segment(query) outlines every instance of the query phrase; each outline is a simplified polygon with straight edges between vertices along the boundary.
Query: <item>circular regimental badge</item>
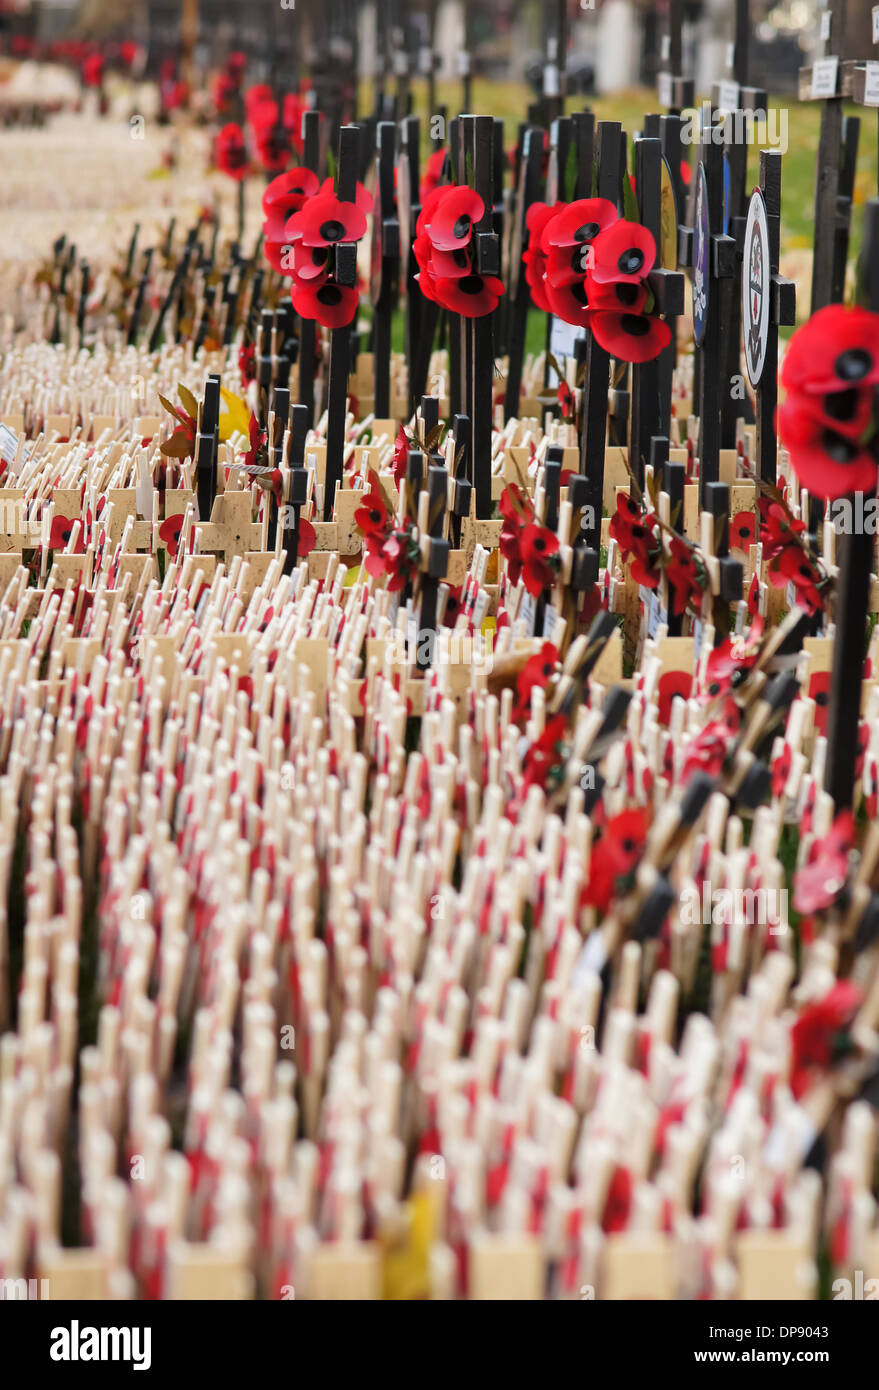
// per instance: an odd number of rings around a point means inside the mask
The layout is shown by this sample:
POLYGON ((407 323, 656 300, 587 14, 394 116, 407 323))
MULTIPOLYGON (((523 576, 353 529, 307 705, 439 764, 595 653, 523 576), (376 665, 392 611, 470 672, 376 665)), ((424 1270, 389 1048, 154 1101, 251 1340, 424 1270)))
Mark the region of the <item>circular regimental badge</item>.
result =
POLYGON ((743 323, 746 369, 752 386, 757 387, 762 377, 766 353, 769 323, 770 276, 768 229, 764 197, 759 189, 753 193, 749 206, 744 243, 742 287, 743 299, 743 323))
POLYGON ((699 163, 697 171, 693 260, 693 317, 695 342, 702 343, 707 325, 708 303, 710 230, 709 225, 707 180, 704 165, 699 163))

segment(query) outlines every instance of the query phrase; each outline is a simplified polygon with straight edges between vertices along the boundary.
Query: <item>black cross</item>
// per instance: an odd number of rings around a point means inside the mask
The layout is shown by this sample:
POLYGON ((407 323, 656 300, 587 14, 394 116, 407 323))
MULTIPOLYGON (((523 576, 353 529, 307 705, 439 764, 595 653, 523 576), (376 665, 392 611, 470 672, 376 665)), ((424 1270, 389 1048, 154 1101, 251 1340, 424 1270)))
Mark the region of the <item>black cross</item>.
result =
POLYGON ((390 402, 391 321, 397 286, 397 274, 400 244, 400 227, 397 218, 394 181, 395 126, 390 122, 380 122, 377 127, 376 200, 374 211, 371 295, 374 308, 374 331, 373 344, 374 366, 374 413, 380 420, 389 416, 390 402))
MULTIPOLYGON (((298 401, 308 409, 309 423, 313 420, 314 407, 316 330, 314 320, 302 319, 300 330, 298 401)), ((302 118, 303 166, 319 176, 320 116, 317 111, 305 111, 302 118)))
MULTIPOLYGON (((324 521, 331 521, 336 489, 342 478, 344 454, 351 339, 351 325, 331 329, 331 340, 327 404, 328 414, 324 506, 324 521)), ((355 202, 360 138, 358 126, 347 125, 340 128, 337 184, 339 202, 355 202)), ((334 250, 336 284, 352 288, 356 283, 356 242, 339 242, 334 250)))
MULTIPOLYGON (((491 471, 492 396, 494 360, 493 315, 484 315, 470 320, 462 320, 466 349, 467 411, 472 423, 472 452, 477 518, 486 519, 492 515, 491 471)), ((498 235, 493 231, 494 183, 493 155, 494 123, 493 117, 464 115, 459 120, 461 151, 459 167, 467 168, 467 156, 472 164, 474 188, 485 204, 483 217, 472 229, 475 274, 493 276, 500 274, 498 235)))

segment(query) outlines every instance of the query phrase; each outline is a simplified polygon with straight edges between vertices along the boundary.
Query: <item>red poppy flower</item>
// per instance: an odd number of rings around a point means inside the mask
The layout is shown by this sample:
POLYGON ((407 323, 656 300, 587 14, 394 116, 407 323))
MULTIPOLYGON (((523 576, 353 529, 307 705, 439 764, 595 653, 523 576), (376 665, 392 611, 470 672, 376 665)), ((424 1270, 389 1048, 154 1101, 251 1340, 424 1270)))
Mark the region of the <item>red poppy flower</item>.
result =
POLYGON ((288 162, 291 151, 287 132, 278 124, 267 125, 256 132, 256 150, 259 161, 263 169, 268 172, 282 170, 288 162))
POLYGON ((778 757, 774 759, 771 766, 772 792, 773 798, 780 800, 783 795, 792 770, 793 758, 791 746, 785 742, 778 757))
POLYGON ((184 521, 184 513, 178 513, 167 518, 159 528, 159 537, 165 544, 171 561, 177 560, 178 547, 184 521))
POLYGON ((632 362, 645 362, 658 356, 671 340, 671 331, 667 322, 654 316, 600 311, 592 314, 591 328, 597 342, 609 354, 621 360, 632 362))
POLYGON ((741 714, 734 700, 728 699, 722 717, 708 723, 687 748, 681 781, 685 786, 692 775, 698 770, 716 778, 722 769, 732 739, 738 730, 741 714))
POLYGON ((405 477, 409 450, 408 440, 404 426, 401 423, 395 442, 392 469, 397 487, 399 491, 405 477))
POLYGON ((471 273, 459 279, 435 278, 434 286, 438 301, 444 307, 465 317, 472 318, 485 316, 495 310, 504 291, 503 283, 495 277, 477 275, 471 273))
POLYGON ((366 216, 355 203, 339 201, 333 194, 322 194, 309 201, 287 224, 287 234, 293 239, 300 237, 306 246, 327 246, 359 240, 366 232, 366 216))
POLYGON ((251 472, 255 471, 258 453, 265 446, 267 437, 266 433, 260 430, 259 423, 256 416, 251 412, 249 424, 249 448, 244 457, 244 466, 251 472))
POLYGON ((323 326, 331 329, 345 326, 353 322, 359 302, 359 293, 356 288, 341 286, 328 282, 316 288, 313 282, 303 283, 297 282, 293 285, 291 296, 294 309, 303 318, 316 320, 323 326))
POLYGON ((826 732, 829 705, 830 673, 826 671, 813 673, 810 678, 808 692, 809 697, 815 701, 814 719, 816 731, 823 736, 826 732))
POLYGON ((674 615, 681 616, 692 602, 697 609, 700 605, 708 582, 707 572, 698 552, 678 537, 672 537, 670 543, 670 556, 666 566, 666 576, 670 590, 670 598, 674 615))
POLYGON ((633 874, 644 851, 649 817, 644 809, 638 808, 619 813, 608 821, 590 859, 589 876, 582 895, 583 904, 595 907, 599 912, 606 912, 612 899, 624 889, 627 879, 633 874))
POLYGON ((636 500, 629 494, 617 493, 615 512, 609 523, 609 534, 620 546, 625 551, 632 551, 642 541, 645 533, 644 521, 645 512, 636 500))
MULTIPOLYGON (((356 184, 355 197, 355 203, 358 209, 367 217, 373 210, 374 200, 360 180, 356 184)), ((320 196, 335 196, 335 187, 333 178, 326 178, 320 186, 320 196)))
POLYGON ((313 550, 317 541, 317 534, 314 526, 305 518, 300 516, 298 521, 297 540, 297 559, 305 559, 313 550))
POLYGON ((551 248, 545 258, 545 268, 546 278, 553 287, 559 287, 583 280, 589 265, 591 253, 589 246, 577 245, 551 248))
POLYGON ((547 296, 547 284, 545 276, 546 268, 546 258, 538 251, 526 250, 523 254, 522 259, 525 266, 525 278, 530 290, 533 303, 540 310, 547 313, 552 313, 552 309, 547 296))
POLYGON ((838 814, 830 831, 812 844, 807 864, 796 872, 794 884, 794 907, 798 913, 811 913, 826 909, 838 898, 846 884, 849 871, 849 855, 854 839, 854 822, 851 810, 838 814))
POLYGON ((559 538, 545 527, 533 522, 523 528, 520 535, 520 544, 525 587, 530 594, 536 597, 543 589, 553 586, 556 576, 555 568, 548 562, 559 552, 559 538))
POLYGON ((549 305, 549 312, 575 326, 587 328, 592 325, 592 315, 589 307, 586 283, 582 280, 554 287, 548 278, 544 281, 543 290, 544 296, 549 305))
POLYGON ((879 384, 879 315, 860 307, 847 308, 837 303, 819 310, 793 335, 783 361, 780 378, 786 390, 816 396, 879 384))
POLYGON ((240 126, 234 123, 228 123, 220 131, 216 138, 215 155, 216 164, 218 169, 237 182, 245 178, 248 170, 248 158, 244 134, 240 126))
POLYGON ((599 283, 591 280, 588 287, 589 304, 591 309, 627 314, 640 315, 647 301, 647 290, 644 285, 624 282, 599 283))
POLYGON ((618 1165, 614 1171, 607 1193, 602 1220, 602 1229, 606 1235, 624 1231, 628 1226, 633 1200, 633 1186, 631 1174, 627 1168, 618 1165))
POLYGON ((687 700, 691 694, 693 678, 691 673, 681 670, 673 670, 662 673, 658 683, 658 718, 660 724, 667 727, 671 717, 673 700, 677 697, 687 700))
POLYGON ((637 282, 647 276, 654 266, 656 249, 652 234, 641 225, 621 219, 605 230, 596 238, 593 247, 593 261, 591 275, 596 282, 626 281, 637 282))
POLYGON ((269 183, 263 193, 262 204, 264 214, 268 217, 271 210, 280 207, 285 218, 303 206, 306 199, 315 196, 319 187, 319 179, 309 168, 295 167, 279 175, 269 183))
MULTIPOLYGON (((74 517, 70 518, 57 514, 53 516, 50 530, 49 543, 49 549, 65 549, 72 537, 74 525, 81 519, 74 517)), ((84 529, 80 522, 78 537, 74 553, 81 554, 85 552, 84 529)))
POLYGON ((299 241, 292 244, 292 270, 300 281, 309 281, 316 289, 326 281, 329 271, 329 253, 327 248, 307 246, 299 241))
POLYGON ((420 185, 419 196, 419 202, 423 205, 430 193, 440 185, 446 154, 445 149, 441 147, 433 151, 428 159, 420 185))
POLYGON ((294 247, 301 244, 288 239, 282 240, 271 238, 266 235, 263 245, 264 253, 269 264, 282 275, 294 275, 294 247))
POLYGON ((535 785, 543 788, 553 771, 563 766, 562 746, 566 730, 566 720, 564 714, 557 714, 547 722, 541 735, 527 750, 524 763, 524 778, 526 786, 535 785))
POLYGON ((820 576, 811 561, 802 549, 792 544, 771 562, 769 573, 770 582, 777 588, 785 588, 789 582, 794 584, 797 603, 814 616, 823 609, 823 602, 818 586, 820 576))
POLYGON ((744 511, 736 514, 730 521, 730 536, 729 543, 731 548, 736 548, 747 552, 750 546, 756 543, 756 513, 752 511, 744 511))
POLYGON ((739 636, 728 638, 710 653, 706 668, 706 682, 707 694, 711 699, 739 685, 752 668, 757 658, 762 632, 762 619, 756 618, 746 639, 739 636))
POLYGON ((757 500, 761 520, 760 537, 765 559, 771 560, 792 544, 793 538, 805 532, 805 523, 792 517, 788 510, 779 503, 766 497, 762 497, 757 500))
POLYGON ((244 106, 247 119, 254 125, 259 118, 260 110, 267 104, 274 105, 277 119, 277 109, 272 88, 267 84, 263 83, 254 85, 248 88, 244 95, 244 106))
POLYGON ((473 225, 483 218, 485 209, 483 200, 475 191, 464 185, 450 185, 440 191, 441 196, 432 211, 428 232, 431 241, 439 250, 452 251, 465 246, 470 242, 473 225))
POLYGON ((759 615, 760 593, 760 583, 759 576, 755 573, 752 577, 748 592, 747 601, 747 606, 749 614, 753 617, 759 615))
POLYGON ((92 53, 85 58, 82 69, 83 81, 88 87, 99 87, 103 81, 104 59, 100 53, 92 53))
POLYGON ((877 463, 873 455, 854 441, 833 430, 824 428, 818 419, 789 399, 777 411, 778 434, 789 451, 792 465, 802 485, 815 497, 832 500, 853 492, 874 493, 877 480, 877 463))
POLYGON ((542 202, 536 202, 531 204, 526 215, 526 224, 530 238, 529 244, 532 248, 541 245, 544 230, 549 222, 565 209, 566 204, 557 201, 553 206, 542 202))
POLYGON ((810 445, 825 432, 841 436, 853 444, 865 444, 872 432, 873 409, 874 401, 872 388, 869 386, 817 395, 791 391, 779 411, 779 422, 783 426, 785 443, 795 445, 810 445))
POLYGON ((530 657, 520 672, 517 679, 517 695, 514 718, 523 718, 529 712, 532 693, 535 688, 545 688, 554 675, 559 658, 559 651, 552 642, 544 642, 540 650, 530 657))
POLYGON ((255 379, 256 374, 255 365, 255 344, 243 344, 239 347, 238 356, 238 364, 240 373, 245 382, 255 379))
POLYGON ((791 1084, 794 1095, 798 1100, 808 1089, 815 1070, 827 1070, 837 1057, 852 1049, 847 1035, 862 1001, 862 991, 848 979, 838 981, 822 999, 805 1004, 791 1030, 792 1058, 792 1075, 791 1084))
POLYGON ((541 236, 541 247, 546 253, 553 247, 571 247, 577 245, 585 245, 595 242, 599 235, 620 221, 616 208, 609 200, 597 197, 577 200, 557 210, 551 218, 544 220, 541 236))
POLYGON ((388 520, 387 508, 375 474, 371 473, 371 490, 364 496, 363 503, 354 513, 354 520, 364 537, 375 538, 383 538, 387 530, 388 520))
POLYGON ((434 247, 427 236, 417 239, 414 250, 421 241, 422 254, 427 249, 427 260, 421 261, 416 248, 416 258, 422 267, 428 269, 433 279, 459 279, 469 275, 471 271, 470 257, 465 249, 452 252, 441 251, 434 247))

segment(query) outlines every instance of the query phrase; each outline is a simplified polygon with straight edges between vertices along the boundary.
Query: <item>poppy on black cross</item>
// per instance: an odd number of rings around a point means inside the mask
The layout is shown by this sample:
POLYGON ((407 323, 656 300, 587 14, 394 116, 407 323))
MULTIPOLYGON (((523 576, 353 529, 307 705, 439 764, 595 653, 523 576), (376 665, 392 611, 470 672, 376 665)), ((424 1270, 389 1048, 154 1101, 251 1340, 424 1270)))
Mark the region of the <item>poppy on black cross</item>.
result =
MULTIPOLYGON (((314 410, 316 330, 314 320, 302 318, 300 328, 298 402, 308 409, 309 424, 313 419, 314 410)), ((320 160, 320 114, 315 110, 307 110, 302 115, 303 166, 318 176, 320 160)))
MULTIPOLYGON (((488 314, 463 322, 465 350, 466 412, 470 416, 472 429, 472 464, 476 498, 476 516, 481 519, 489 519, 493 509, 491 493, 491 448, 494 357, 493 314, 488 314)), ((497 277, 500 272, 499 238, 493 230, 494 182, 493 152, 494 120, 491 116, 461 115, 458 128, 460 141, 459 168, 466 171, 468 153, 472 164, 474 188, 484 203, 483 215, 472 231, 476 275, 497 277)))

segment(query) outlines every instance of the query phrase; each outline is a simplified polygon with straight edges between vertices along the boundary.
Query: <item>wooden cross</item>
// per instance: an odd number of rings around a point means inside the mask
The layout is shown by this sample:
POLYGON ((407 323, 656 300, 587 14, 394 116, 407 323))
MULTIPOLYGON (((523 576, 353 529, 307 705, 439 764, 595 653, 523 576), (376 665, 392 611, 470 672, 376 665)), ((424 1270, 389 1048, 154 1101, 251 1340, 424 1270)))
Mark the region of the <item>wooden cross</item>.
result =
POLYGON ((505 421, 518 415, 528 312, 530 304, 530 290, 525 277, 521 254, 528 249, 530 237, 527 225, 527 216, 530 205, 539 199, 542 177, 543 143, 543 131, 536 127, 526 127, 521 140, 521 155, 514 213, 511 218, 510 269, 507 314, 508 336, 508 367, 505 406, 505 421))
MULTIPOLYGON (((650 458, 650 441, 653 436, 668 436, 671 416, 671 374, 662 372, 661 360, 657 358, 634 366, 633 375, 630 445, 630 465, 639 485, 643 486, 645 464, 650 458)), ((661 240, 661 143, 659 139, 641 137, 635 144, 635 171, 636 191, 641 222, 654 238, 658 256, 661 240)), ((656 307, 671 319, 672 341, 670 345, 673 363, 676 337, 676 319, 684 310, 684 278, 681 273, 658 266, 649 275, 649 284, 656 300, 656 307)))
MULTIPOLYGON (((873 567, 874 535, 865 527, 837 536, 837 560, 839 568, 835 605, 836 634, 834 644, 827 731, 828 742, 824 784, 838 811, 852 806, 857 758, 864 654, 864 638, 873 567)), ((868 308, 879 313, 879 197, 866 204, 864 230, 864 263, 868 269, 868 308)))
MULTIPOLYGON (((298 401, 308 409, 309 424, 313 423, 314 411, 316 329, 314 320, 302 319, 300 329, 298 401)), ((320 114, 316 111, 304 111, 302 118, 303 166, 319 175, 320 114)))
MULTIPOLYGON (((331 521, 336 488, 342 481, 351 337, 351 325, 332 329, 327 402, 328 413, 324 510, 324 521, 331 521)), ((357 126, 349 125, 341 128, 339 134, 338 178, 338 199, 343 202, 355 202, 358 164, 359 130, 357 126)), ((356 283, 356 243, 340 242, 334 249, 336 283, 353 287, 356 283)))
MULTIPOLYGON (((777 439, 775 421, 778 393, 778 327, 794 325, 796 318, 796 285, 780 276, 779 270, 782 155, 780 151, 765 150, 760 153, 760 188, 765 204, 768 238, 770 295, 769 322, 764 363, 756 390, 756 449, 759 477, 768 483, 775 484, 777 463, 777 439)), ((746 283, 755 268, 744 262, 741 271, 746 283)))
MULTIPOLYGON (((580 471, 587 479, 587 494, 585 503, 590 509, 586 514, 584 533, 589 549, 599 550, 604 487, 605 451, 607 428, 608 389, 610 376, 610 357, 589 332, 586 342, 586 367, 582 413, 582 429, 580 445, 580 471)), ((596 195, 607 199, 619 209, 621 200, 621 166, 620 161, 622 126, 616 122, 600 121, 597 125, 597 138, 594 154, 596 195)))
MULTIPOLYGON (((472 454, 477 519, 487 519, 492 515, 491 477, 492 396, 494 360, 493 315, 485 315, 466 322, 467 348, 467 411, 472 423, 472 454)), ((471 157, 475 190, 483 200, 485 214, 472 231, 476 274, 496 276, 500 273, 498 236, 492 229, 492 215, 494 203, 493 172, 494 120, 489 116, 461 116, 460 123, 463 158, 461 162, 466 170, 466 154, 471 157)))
POLYGON ((397 275, 400 245, 400 225, 397 218, 394 185, 395 126, 390 122, 378 122, 376 141, 376 179, 377 187, 373 226, 371 297, 374 308, 373 329, 373 350, 375 381, 374 411, 378 418, 388 418, 390 410, 391 316, 397 289, 397 275))
POLYGON ((688 263, 692 264, 694 275, 694 320, 698 356, 701 366, 699 381, 699 457, 703 507, 706 485, 719 479, 720 419, 720 392, 724 359, 722 334, 726 331, 719 294, 720 282, 733 278, 735 271, 735 241, 722 232, 723 210, 723 152, 712 139, 714 127, 709 118, 703 127, 701 158, 696 171, 695 223, 691 238, 687 237, 688 263), (701 320, 697 317, 697 299, 703 307, 701 320))

